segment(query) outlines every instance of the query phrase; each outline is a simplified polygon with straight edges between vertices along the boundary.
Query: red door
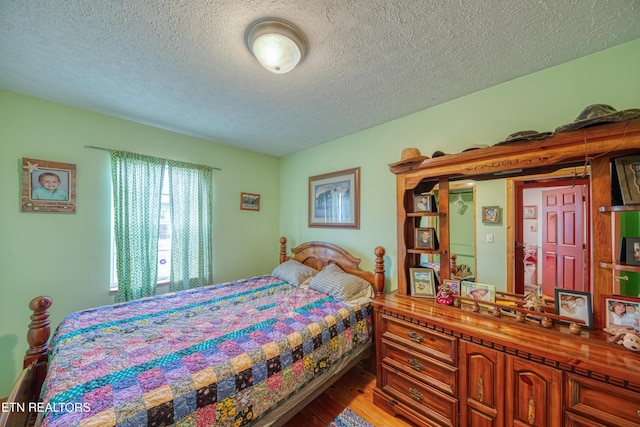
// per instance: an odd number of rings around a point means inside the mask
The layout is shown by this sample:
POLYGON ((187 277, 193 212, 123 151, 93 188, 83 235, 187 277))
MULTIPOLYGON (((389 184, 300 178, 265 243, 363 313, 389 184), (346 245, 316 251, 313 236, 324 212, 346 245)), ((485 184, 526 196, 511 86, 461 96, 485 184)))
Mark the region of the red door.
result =
POLYGON ((542 192, 543 244, 542 280, 543 294, 554 296, 554 288, 561 288, 582 291, 587 291, 588 276, 587 263, 585 256, 584 207, 586 189, 584 185, 575 185, 577 186, 544 191, 542 192))

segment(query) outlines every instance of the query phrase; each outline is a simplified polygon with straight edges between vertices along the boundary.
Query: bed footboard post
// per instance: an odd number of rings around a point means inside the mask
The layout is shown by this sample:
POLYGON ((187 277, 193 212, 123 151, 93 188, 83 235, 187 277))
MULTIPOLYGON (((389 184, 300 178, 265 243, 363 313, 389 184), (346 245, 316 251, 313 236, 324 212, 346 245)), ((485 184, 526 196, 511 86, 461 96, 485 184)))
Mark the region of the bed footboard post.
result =
POLYGON ((29 303, 29 308, 34 312, 30 317, 31 321, 28 328, 27 339, 29 346, 24 358, 24 368, 35 362, 38 363, 42 362, 47 363, 48 359, 47 353, 48 343, 50 336, 50 325, 48 308, 52 305, 52 299, 47 296, 40 296, 35 298, 29 303))
POLYGON ((374 278, 376 291, 376 295, 380 295, 383 293, 385 284, 385 279, 384 256, 386 252, 383 246, 376 247, 374 252, 376 256, 375 265, 374 278))
POLYGON ((279 260, 280 264, 284 263, 287 259, 287 252, 286 245, 287 241, 286 237, 281 237, 280 240, 280 247, 279 260))

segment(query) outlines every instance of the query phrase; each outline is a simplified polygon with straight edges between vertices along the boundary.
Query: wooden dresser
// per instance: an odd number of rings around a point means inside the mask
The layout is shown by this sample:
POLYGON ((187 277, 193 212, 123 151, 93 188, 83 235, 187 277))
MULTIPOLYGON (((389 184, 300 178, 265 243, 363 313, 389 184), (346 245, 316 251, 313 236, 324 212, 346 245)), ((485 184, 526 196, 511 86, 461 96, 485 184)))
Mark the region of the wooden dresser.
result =
MULTIPOLYGON (((415 163, 390 166, 396 176, 397 248, 397 292, 377 297, 374 303, 377 362, 377 384, 373 401, 389 412, 401 415, 421 426, 640 426, 640 355, 608 341, 601 328, 607 311, 603 301, 606 295, 620 295, 620 271, 640 272, 640 267, 620 262, 620 215, 627 211, 640 211, 640 205, 620 206, 612 191, 618 188, 615 163, 618 157, 640 155, 640 119, 601 125, 555 134, 539 140, 520 141, 428 159, 415 163), (434 298, 418 297, 411 283, 414 269, 423 266, 424 257, 432 257, 439 265, 440 280, 450 279, 451 269, 449 192, 451 183, 464 180, 482 181, 553 173, 573 169, 573 178, 588 176, 589 197, 583 199, 593 244, 583 247, 589 271, 587 289, 592 298, 595 330, 582 329, 573 324, 574 335, 562 319, 541 319, 549 328, 508 317, 500 317, 437 304, 434 298), (427 194, 433 195, 437 185, 437 212, 418 210, 416 202, 427 194), (426 221, 440 243, 434 247, 421 245, 418 237, 426 221)), ((514 220, 523 217, 523 207, 512 202, 513 209, 504 209, 507 243, 507 292, 515 293, 514 220)), ((509 187, 506 200, 515 200, 515 191, 509 187)), ((505 283, 492 283, 503 289, 505 283)))
POLYGON ((388 412, 402 416, 421 426, 467 426, 472 427, 495 426, 640 426, 640 354, 608 342, 604 332, 596 330, 585 330, 579 336, 570 333, 567 325, 546 329, 538 325, 516 322, 511 318, 495 318, 487 313, 473 313, 464 309, 439 305, 432 300, 418 299, 393 293, 379 297, 374 301, 378 382, 373 401, 388 412))

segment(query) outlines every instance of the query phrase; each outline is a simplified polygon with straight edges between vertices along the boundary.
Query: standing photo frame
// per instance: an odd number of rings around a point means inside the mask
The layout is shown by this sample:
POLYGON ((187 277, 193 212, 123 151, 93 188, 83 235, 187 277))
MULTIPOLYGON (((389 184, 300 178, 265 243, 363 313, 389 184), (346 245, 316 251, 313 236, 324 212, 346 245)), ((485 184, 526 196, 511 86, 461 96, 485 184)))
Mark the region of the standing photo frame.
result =
POLYGON ((436 250, 438 247, 438 242, 436 233, 435 228, 429 227, 424 228, 415 228, 415 249, 436 250))
POLYGON ((443 285, 448 285, 451 290, 453 295, 460 295, 460 288, 461 280, 447 279, 442 280, 443 285))
MULTIPOLYGON (((482 307, 491 308, 491 306, 485 304, 481 304, 482 301, 495 303, 496 293, 496 289, 494 285, 485 284, 467 281, 461 281, 460 296, 478 301, 482 307)), ((463 301, 463 303, 467 304, 471 303, 468 301, 463 301)))
POLYGON ((240 207, 241 210, 245 210, 260 211, 260 194, 257 194, 241 192, 240 207))
POLYGON ((414 195, 414 212, 435 212, 434 196, 431 194, 423 194, 419 195, 414 195))
MULTIPOLYGON (((591 293, 587 292, 564 289, 559 288, 555 288, 554 303, 555 301, 555 311, 558 315, 583 321, 585 323, 578 323, 581 327, 585 327, 589 329, 594 329, 593 321, 592 298, 591 293)), ((560 322, 567 323, 570 321, 560 320, 560 322)))
POLYGON ((345 228, 360 229, 360 167, 351 169, 309 177, 308 227, 345 228))
POLYGON ((482 222, 485 224, 498 224, 500 221, 500 206, 486 206, 482 208, 482 222))
POLYGON ((640 266, 640 237, 625 237, 623 241, 624 243, 621 245, 624 251, 624 258, 621 257, 621 261, 627 265, 640 266))
POLYGON ((76 213, 76 165, 72 164, 29 158, 22 158, 21 201, 21 211, 37 213, 47 212, 60 213, 76 213))
POLYGON ((431 268, 410 268, 410 290, 412 296, 421 297, 436 297, 436 282, 437 280, 435 270, 431 268))
POLYGON ((633 156, 620 157, 615 159, 615 165, 623 204, 625 205, 640 204, 640 155, 631 155, 633 156))
POLYGON ((602 295, 602 328, 609 328, 613 329, 626 328, 640 333, 640 298, 631 297, 616 295, 602 295))

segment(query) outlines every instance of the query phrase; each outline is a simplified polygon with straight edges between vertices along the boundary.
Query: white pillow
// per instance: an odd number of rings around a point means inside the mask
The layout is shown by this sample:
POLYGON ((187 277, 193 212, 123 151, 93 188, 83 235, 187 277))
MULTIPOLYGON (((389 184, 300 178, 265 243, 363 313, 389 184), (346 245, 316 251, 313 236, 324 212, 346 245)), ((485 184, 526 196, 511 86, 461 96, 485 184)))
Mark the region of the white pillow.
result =
POLYGON ((313 277, 310 284, 310 288, 329 295, 341 301, 348 301, 353 299, 353 298, 371 294, 371 284, 365 280, 352 274, 347 273, 335 264, 329 264, 322 269, 318 274, 313 277))
POLYGON ((300 286, 305 280, 318 274, 318 271, 313 268, 303 264, 295 260, 291 259, 277 266, 273 271, 271 275, 287 282, 295 286, 300 286))

